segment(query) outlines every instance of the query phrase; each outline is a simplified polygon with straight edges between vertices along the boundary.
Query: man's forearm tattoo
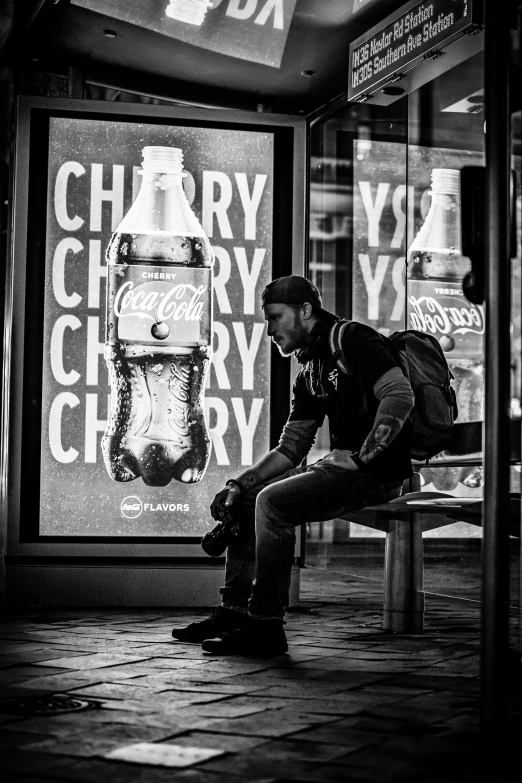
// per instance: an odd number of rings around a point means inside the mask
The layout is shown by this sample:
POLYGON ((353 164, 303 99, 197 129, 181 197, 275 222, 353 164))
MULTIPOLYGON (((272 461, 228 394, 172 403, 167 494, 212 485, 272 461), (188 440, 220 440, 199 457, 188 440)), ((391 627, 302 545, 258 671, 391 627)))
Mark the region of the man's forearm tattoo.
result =
POLYGON ((362 461, 368 462, 385 450, 396 437, 403 425, 401 420, 391 416, 377 416, 372 430, 367 437, 360 451, 359 456, 362 461))
POLYGON ((256 471, 252 469, 241 475, 238 480, 244 488, 246 490, 247 490, 256 485, 261 481, 256 471))

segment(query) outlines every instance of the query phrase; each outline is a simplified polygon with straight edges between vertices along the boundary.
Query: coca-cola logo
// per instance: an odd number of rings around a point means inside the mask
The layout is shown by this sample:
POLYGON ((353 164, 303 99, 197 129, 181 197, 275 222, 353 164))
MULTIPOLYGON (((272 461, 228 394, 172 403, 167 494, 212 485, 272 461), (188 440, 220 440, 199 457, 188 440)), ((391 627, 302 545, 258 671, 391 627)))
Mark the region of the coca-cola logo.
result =
POLYGON ((410 296, 408 301, 410 306, 410 322, 411 328, 424 332, 429 332, 433 334, 462 334, 471 333, 483 336, 485 330, 484 315, 484 310, 482 306, 476 306, 459 297, 454 297, 455 304, 446 305, 445 301, 453 299, 449 297, 440 300, 430 296, 410 296))
MULTIPOLYGON (((150 284, 136 286, 130 279, 119 288, 114 301, 114 313, 120 319, 133 316, 142 319, 149 319, 154 322, 164 322, 170 319, 174 321, 201 321, 205 301, 203 298, 208 286, 201 285, 197 286, 187 283, 182 283, 171 286, 165 290, 151 289, 150 284)), ((163 283, 161 288, 165 289, 165 283, 163 283)))
POLYGON ((136 496, 128 496, 123 499, 120 506, 121 512, 123 516, 129 519, 134 519, 140 516, 143 510, 143 504, 141 500, 136 496))

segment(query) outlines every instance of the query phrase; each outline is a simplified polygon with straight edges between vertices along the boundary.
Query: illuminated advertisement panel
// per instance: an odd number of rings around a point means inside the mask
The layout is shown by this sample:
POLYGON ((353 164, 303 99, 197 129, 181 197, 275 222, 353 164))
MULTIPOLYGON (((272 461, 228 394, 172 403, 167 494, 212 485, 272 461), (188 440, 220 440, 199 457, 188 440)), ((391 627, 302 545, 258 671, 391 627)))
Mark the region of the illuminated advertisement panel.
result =
MULTIPOLYGON (((54 117, 50 118, 45 253, 39 535, 73 537, 197 537, 209 530, 209 504, 224 482, 260 458, 268 449, 269 342, 266 338, 259 294, 271 278, 274 137, 272 132, 54 117), (170 365, 168 383, 174 390, 173 405, 194 393, 194 387, 183 386, 187 361, 198 372, 193 354, 212 340, 213 355, 200 394, 211 453, 203 468, 170 479, 133 476, 129 470, 109 474, 110 460, 102 452, 102 440, 115 434, 107 425, 110 391, 106 357, 113 355, 115 342, 111 330, 107 330, 107 278, 110 283, 109 310, 116 303, 120 326, 119 338, 128 356, 146 355, 153 376, 127 384, 121 396, 132 409, 157 411, 157 393, 161 387, 165 356, 181 354, 185 363, 170 365), (142 250, 138 267, 131 260, 108 271, 106 253, 113 234, 127 216, 140 191, 143 149, 153 147, 181 148, 183 155, 183 190, 201 232, 190 247, 190 260, 173 274, 168 253, 148 259, 142 250), (208 240, 210 249, 203 264, 193 260, 208 240), (151 328, 162 347, 149 351, 151 328), (213 292, 207 308, 202 301, 211 288, 213 292)), ((122 385, 120 360, 116 360, 116 388, 122 385)), ((135 443, 123 433, 129 454, 135 455, 135 443)), ((160 432, 153 448, 163 449, 160 432)))

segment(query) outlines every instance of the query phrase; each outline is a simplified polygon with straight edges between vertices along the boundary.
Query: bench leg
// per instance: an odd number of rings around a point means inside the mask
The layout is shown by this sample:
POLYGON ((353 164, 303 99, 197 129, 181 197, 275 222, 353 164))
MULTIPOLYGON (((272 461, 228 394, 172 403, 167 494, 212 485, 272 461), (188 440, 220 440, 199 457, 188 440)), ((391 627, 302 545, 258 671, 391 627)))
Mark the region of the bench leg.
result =
POLYGON ((390 520, 385 549, 385 574, 384 629, 398 633, 419 633, 423 631, 424 611, 423 570, 423 543, 421 526, 415 523, 413 514, 410 520, 390 520))

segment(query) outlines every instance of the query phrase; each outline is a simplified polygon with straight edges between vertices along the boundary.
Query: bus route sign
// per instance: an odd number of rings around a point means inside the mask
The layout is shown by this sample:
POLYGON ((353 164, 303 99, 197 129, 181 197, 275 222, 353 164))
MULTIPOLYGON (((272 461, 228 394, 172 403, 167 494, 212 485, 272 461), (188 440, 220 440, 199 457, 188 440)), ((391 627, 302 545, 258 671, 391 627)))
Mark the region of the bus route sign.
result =
POLYGON ((420 2, 413 0, 352 43, 349 50, 349 72, 348 101, 363 101, 371 97, 372 93, 391 82, 399 81, 407 72, 424 60, 438 56, 442 49, 472 29, 476 27, 471 0, 435 0, 420 2))

